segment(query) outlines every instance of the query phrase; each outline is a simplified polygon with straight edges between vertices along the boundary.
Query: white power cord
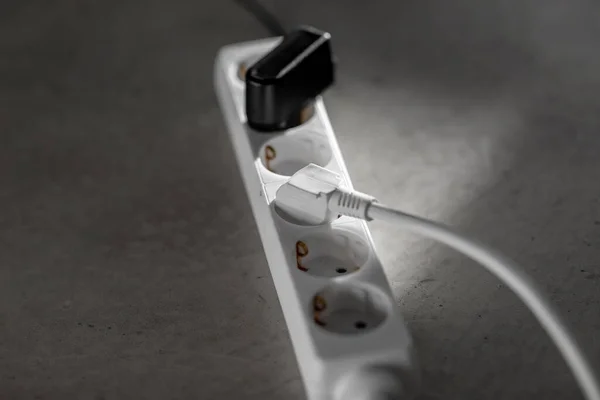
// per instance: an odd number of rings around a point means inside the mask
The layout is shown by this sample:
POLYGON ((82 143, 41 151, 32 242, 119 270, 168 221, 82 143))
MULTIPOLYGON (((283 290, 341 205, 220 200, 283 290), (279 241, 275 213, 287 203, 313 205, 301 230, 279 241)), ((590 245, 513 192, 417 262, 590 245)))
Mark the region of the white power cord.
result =
POLYGON ((528 275, 515 263, 487 246, 453 231, 444 225, 402 212, 377 203, 373 197, 340 187, 341 178, 335 173, 311 163, 298 172, 278 190, 275 202, 278 207, 293 217, 310 224, 318 224, 331 221, 341 214, 370 221, 374 219, 397 223, 408 230, 436 240, 449 246, 478 262, 510 288, 524 303, 536 317, 565 359, 587 400, 600 400, 600 385, 596 379, 593 369, 576 341, 550 302, 528 275))
POLYGON ((373 202, 368 209, 368 219, 374 219, 394 222, 411 231, 441 242, 468 256, 478 262, 502 281, 522 300, 535 316, 551 338, 561 353, 588 400, 600 400, 600 388, 591 367, 578 344, 565 325, 552 305, 545 297, 535 283, 517 264, 485 245, 463 236, 440 224, 415 216, 404 213, 373 202))

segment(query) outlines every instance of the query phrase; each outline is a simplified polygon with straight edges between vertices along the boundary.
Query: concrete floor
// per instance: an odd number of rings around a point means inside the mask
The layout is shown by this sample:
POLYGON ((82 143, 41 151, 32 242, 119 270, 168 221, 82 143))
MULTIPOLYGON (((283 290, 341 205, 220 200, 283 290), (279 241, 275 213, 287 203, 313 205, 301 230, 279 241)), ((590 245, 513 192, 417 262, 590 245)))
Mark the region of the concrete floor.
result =
MULTIPOLYGON (((259 239, 212 88, 212 59, 221 45, 266 36, 262 27, 230 1, 146 1, 4 0, 0 8, 0 399, 303 399, 303 389, 259 239)), ((407 210, 444 221, 495 246, 518 260, 545 287, 595 361, 600 357, 600 111, 600 5, 590 0, 463 1, 269 1, 264 2, 289 26, 308 22, 332 32, 340 62, 339 83, 325 98, 356 188, 407 210)), ((581 399, 573 378, 536 321, 507 289, 475 264, 432 242, 409 236, 394 227, 373 224, 374 237, 402 312, 417 342, 424 378, 423 399, 581 399)))

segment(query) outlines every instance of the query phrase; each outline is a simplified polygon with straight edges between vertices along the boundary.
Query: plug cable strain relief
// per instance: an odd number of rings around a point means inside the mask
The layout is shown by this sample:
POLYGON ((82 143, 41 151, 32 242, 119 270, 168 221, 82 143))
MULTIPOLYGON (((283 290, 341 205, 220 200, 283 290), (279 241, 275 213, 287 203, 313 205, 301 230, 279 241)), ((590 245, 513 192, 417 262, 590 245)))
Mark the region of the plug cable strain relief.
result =
POLYGON ((347 216, 370 221, 373 219, 368 216, 368 210, 372 203, 377 201, 374 197, 361 192, 347 190, 339 188, 330 196, 328 207, 332 212, 347 216))

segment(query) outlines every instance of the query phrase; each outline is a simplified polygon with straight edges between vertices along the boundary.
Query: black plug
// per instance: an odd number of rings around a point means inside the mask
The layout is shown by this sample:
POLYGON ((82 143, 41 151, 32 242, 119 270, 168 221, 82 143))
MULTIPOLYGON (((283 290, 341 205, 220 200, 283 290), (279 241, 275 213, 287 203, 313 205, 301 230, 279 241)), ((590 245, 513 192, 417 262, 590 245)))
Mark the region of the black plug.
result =
POLYGON ((260 132, 272 132, 286 130, 302 124, 307 118, 307 110, 311 110, 315 98, 334 83, 334 63, 329 34, 311 27, 302 27, 285 35, 281 43, 247 70, 245 75, 246 87, 246 111, 248 126, 260 132))

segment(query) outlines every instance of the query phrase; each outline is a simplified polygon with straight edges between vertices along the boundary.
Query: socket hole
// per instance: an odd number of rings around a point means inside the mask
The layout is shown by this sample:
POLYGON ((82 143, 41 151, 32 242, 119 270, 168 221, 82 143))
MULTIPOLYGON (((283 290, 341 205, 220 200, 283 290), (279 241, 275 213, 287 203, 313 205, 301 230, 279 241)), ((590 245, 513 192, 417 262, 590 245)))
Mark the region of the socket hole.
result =
POLYGON ((303 124, 307 122, 314 116, 315 110, 314 103, 312 103, 306 106, 301 110, 299 120, 300 118, 300 123, 303 124))
POLYGON ((355 324, 355 328, 361 330, 366 328, 367 327, 367 323, 363 321, 356 321, 355 324))
POLYGON ((260 159, 264 167, 271 172, 280 175, 287 176, 291 176, 299 170, 311 163, 324 167, 331 161, 332 155, 331 149, 325 136, 316 132, 307 131, 309 132, 298 132, 282 135, 270 140, 262 146, 259 152, 260 159))
POLYGON ((333 333, 349 335, 371 332, 382 324, 387 318, 390 312, 389 302, 383 294, 374 288, 361 285, 350 285, 332 284, 316 294, 313 298, 312 311, 313 319, 316 325, 325 330, 333 333))
POLYGON ((369 254, 369 248, 367 242, 358 235, 343 229, 335 228, 324 232, 320 232, 305 236, 296 242, 295 247, 296 260, 297 268, 302 271, 314 276, 334 278, 343 275, 348 275, 357 271, 367 262, 369 254))
POLYGON ((242 81, 245 81, 245 76, 247 71, 249 67, 249 64, 246 62, 241 62, 238 67, 237 74, 238 79, 242 81))

